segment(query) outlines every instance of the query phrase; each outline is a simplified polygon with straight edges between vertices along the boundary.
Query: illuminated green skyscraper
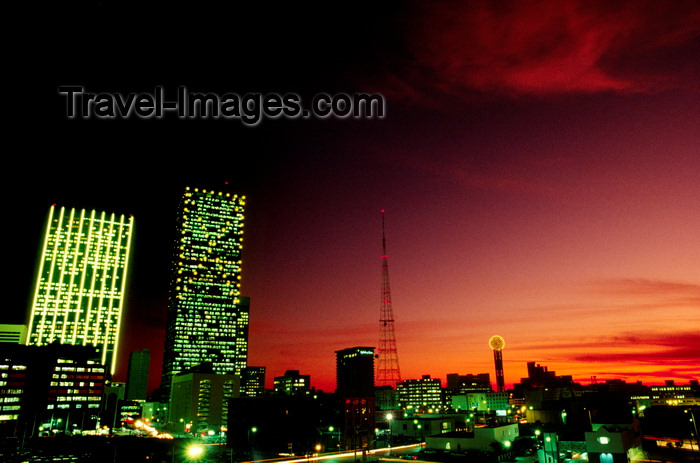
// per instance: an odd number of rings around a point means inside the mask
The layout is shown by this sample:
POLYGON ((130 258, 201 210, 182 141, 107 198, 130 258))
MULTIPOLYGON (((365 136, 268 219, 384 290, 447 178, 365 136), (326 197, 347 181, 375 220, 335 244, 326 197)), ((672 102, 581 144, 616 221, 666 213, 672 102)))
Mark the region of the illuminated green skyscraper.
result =
POLYGON ((172 272, 161 387, 168 398, 172 379, 175 375, 199 364, 211 364, 214 373, 227 374, 240 374, 247 364, 249 300, 240 295, 240 289, 245 197, 216 191, 188 187, 182 197, 178 212, 176 236, 172 264, 172 272))
POLYGON ((51 206, 49 213, 30 316, 27 340, 27 345, 44 345, 57 341, 62 344, 93 345, 100 349, 103 363, 114 373, 123 305, 133 224, 133 217, 118 216, 102 212, 60 208, 51 206))

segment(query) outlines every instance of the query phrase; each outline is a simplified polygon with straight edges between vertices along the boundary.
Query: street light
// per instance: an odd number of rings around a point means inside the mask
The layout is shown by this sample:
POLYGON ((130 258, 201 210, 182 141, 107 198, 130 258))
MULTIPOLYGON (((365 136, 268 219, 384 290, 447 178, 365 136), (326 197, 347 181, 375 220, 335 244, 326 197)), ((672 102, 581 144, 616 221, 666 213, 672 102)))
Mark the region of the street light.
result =
POLYGON ((257 427, 254 426, 248 429, 248 445, 249 451, 251 451, 252 453, 253 447, 253 440, 251 437, 251 432, 253 435, 253 439, 254 437, 254 436, 257 431, 257 427))
MULTIPOLYGON (((694 414, 694 412, 695 411, 686 409, 683 413, 690 413, 691 417, 690 420, 693 424, 694 432, 694 436, 696 441, 696 445, 698 448, 698 452, 700 452, 700 443, 698 440, 698 432, 697 425, 694 414)), ((692 432, 691 430, 691 437, 690 441, 691 445, 691 452, 692 450, 692 432)))
POLYGON ((387 412, 386 419, 388 423, 388 436, 389 434, 388 442, 388 446, 389 450, 388 453, 390 457, 391 455, 391 446, 392 434, 391 423, 393 419, 393 414, 387 412))
POLYGON ((204 447, 200 445, 195 444, 189 446, 186 451, 186 454, 189 459, 195 460, 200 459, 204 452, 204 447))

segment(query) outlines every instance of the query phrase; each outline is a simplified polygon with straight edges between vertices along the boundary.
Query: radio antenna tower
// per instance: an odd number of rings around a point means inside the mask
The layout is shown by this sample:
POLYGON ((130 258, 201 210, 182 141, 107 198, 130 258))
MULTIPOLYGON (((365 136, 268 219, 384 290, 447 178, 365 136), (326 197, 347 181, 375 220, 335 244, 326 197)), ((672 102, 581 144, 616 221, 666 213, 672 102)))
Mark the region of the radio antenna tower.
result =
POLYGON ((390 386, 395 389, 396 383, 401 381, 397 352, 395 335, 394 322, 389 281, 384 220, 384 210, 382 209, 382 283, 381 298, 380 321, 380 336, 379 347, 377 356, 378 360, 376 380, 376 386, 390 386))

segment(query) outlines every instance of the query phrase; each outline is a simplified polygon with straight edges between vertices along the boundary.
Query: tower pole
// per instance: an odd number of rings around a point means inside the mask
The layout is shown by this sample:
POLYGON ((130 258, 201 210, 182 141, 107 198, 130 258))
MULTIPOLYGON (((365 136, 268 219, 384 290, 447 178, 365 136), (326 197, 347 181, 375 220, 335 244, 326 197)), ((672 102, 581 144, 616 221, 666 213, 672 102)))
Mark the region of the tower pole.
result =
POLYGON ((380 313, 380 339, 377 357, 378 361, 376 379, 376 386, 387 386, 396 387, 396 383, 401 381, 399 365, 396 345, 394 321, 388 271, 388 257, 386 249, 386 244, 384 214, 384 210, 382 210, 382 279, 380 313))
POLYGON ((503 366, 503 362, 502 351, 505 346, 505 341, 502 336, 497 335, 493 335, 489 340, 489 347, 493 350, 494 354, 495 370, 496 374, 497 388, 497 392, 505 392, 505 387, 503 366))

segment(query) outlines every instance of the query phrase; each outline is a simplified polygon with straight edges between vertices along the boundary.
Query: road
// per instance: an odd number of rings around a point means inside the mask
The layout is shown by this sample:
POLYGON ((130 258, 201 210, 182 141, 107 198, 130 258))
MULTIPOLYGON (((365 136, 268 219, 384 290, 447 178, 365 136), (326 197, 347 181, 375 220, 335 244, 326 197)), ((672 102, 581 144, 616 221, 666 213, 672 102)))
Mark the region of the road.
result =
POLYGON ((406 460, 400 460, 399 456, 417 452, 421 448, 421 444, 413 444, 409 445, 386 448, 375 449, 368 451, 365 456, 360 450, 354 453, 351 451, 338 453, 322 454, 317 456, 303 457, 293 457, 263 460, 254 460, 246 463, 313 463, 317 462, 328 463, 352 463, 356 462, 360 463, 382 459, 406 462, 406 460))

